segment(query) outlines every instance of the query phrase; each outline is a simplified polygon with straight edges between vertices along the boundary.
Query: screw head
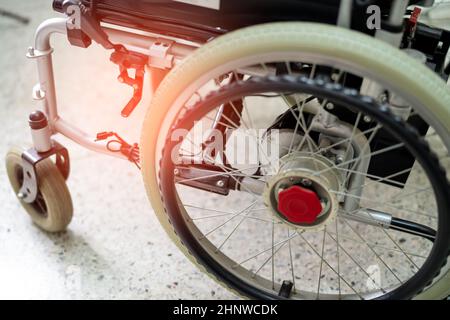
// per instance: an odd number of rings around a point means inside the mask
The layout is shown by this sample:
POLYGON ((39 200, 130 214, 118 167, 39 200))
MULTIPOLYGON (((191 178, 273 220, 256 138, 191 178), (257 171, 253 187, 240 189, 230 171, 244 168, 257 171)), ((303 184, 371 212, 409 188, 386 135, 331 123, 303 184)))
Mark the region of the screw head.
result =
POLYGON ((221 188, 225 186, 225 182, 222 180, 220 180, 216 182, 216 186, 221 187, 221 188))
POLYGON ((45 95, 43 91, 39 88, 37 88, 34 93, 36 99, 41 99, 45 97, 45 95))
POLYGON ((344 162, 344 156, 342 155, 338 155, 336 158, 335 162, 336 164, 340 164, 344 162))
POLYGON ((384 103, 388 103, 388 96, 386 94, 382 94, 379 98, 379 101, 384 104, 384 103))
POLYGON ((334 104, 330 102, 329 101, 326 105, 326 108, 329 110, 333 110, 334 108, 334 104))
POLYGON ((17 197, 20 199, 24 199, 26 195, 24 193, 20 192, 17 194, 17 197))
POLYGON ((174 175, 177 175, 175 176, 179 175, 180 171, 179 173, 179 169, 174 169, 174 175))
POLYGON ((367 123, 368 123, 372 121, 371 117, 367 116, 364 116, 363 120, 367 123))
POLYGON ((340 77, 340 74, 336 73, 334 73, 331 75, 331 79, 334 81, 338 81, 340 77))
POLYGON ((304 178, 302 179, 301 180, 301 184, 306 187, 308 187, 312 186, 313 182, 309 179, 304 178))

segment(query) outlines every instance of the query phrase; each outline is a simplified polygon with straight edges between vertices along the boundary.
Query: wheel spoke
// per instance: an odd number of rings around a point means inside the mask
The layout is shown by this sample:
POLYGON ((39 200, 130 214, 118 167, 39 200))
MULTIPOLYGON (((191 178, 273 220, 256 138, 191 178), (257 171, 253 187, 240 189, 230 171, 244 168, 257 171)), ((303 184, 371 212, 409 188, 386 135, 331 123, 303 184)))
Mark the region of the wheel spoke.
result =
MULTIPOLYGON (((275 253, 274 249, 275 233, 275 225, 273 222, 272 227, 271 237, 272 241, 272 249, 271 260, 272 264, 271 268, 272 274, 272 288, 274 291, 275 287, 275 253)), ((284 243, 282 247, 281 245, 277 250, 277 253, 284 245, 284 243)))
MULTIPOLYGON (((352 170, 356 170, 357 167, 362 159, 366 157, 365 152, 370 149, 370 145, 381 127, 382 126, 378 125, 374 128, 376 128, 371 134, 367 140, 366 144, 363 147, 361 151, 359 156, 355 159, 351 161, 353 161, 352 170)), ((352 175, 347 175, 342 184, 342 187, 346 186, 348 181, 351 176, 352 175)), ((372 157, 374 153, 372 153, 371 159, 372 157)))
MULTIPOLYGON (((391 179, 401 175, 410 173, 412 170, 412 168, 409 168, 387 176, 386 177, 372 176, 371 177, 373 180, 364 184, 360 186, 358 186, 359 188, 363 188, 376 183, 385 182, 389 182, 394 180, 391 180, 391 179)), ((350 191, 356 188, 358 187, 356 187, 354 187, 347 190, 350 191)), ((358 171, 348 170, 350 172, 356 172, 358 171)), ((367 173, 366 175, 365 173, 364 175, 368 177, 367 173)), ((407 184, 403 184, 404 187, 407 184)))
MULTIPOLYGON (((395 252, 402 253, 402 251, 377 244, 378 243, 372 243, 367 241, 367 245, 371 246, 373 248, 378 248, 392 252, 395 252)), ((349 236, 339 234, 339 238, 347 240, 352 241, 356 243, 362 244, 366 244, 366 242, 362 241, 360 241, 349 236)), ((423 258, 421 259, 426 259, 427 257, 409 252, 404 251, 406 252, 405 253, 412 257, 423 258)), ((345 219, 341 217, 339 217, 342 219, 345 219)), ((332 233, 330 233, 334 235, 336 234, 332 233)))
MULTIPOLYGON (((418 270, 419 268, 415 263, 405 252, 397 242, 395 239, 393 239, 391 235, 383 228, 382 227, 378 227, 378 229, 382 231, 393 243, 404 255, 418 270)), ((376 221, 375 218, 372 217, 373 220, 376 221)), ((370 212, 369 213, 368 211, 369 215, 371 215, 370 212)))
MULTIPOLYGON (((233 177, 255 177, 252 175, 248 175, 242 172, 242 171, 247 170, 251 170, 260 168, 260 166, 252 166, 254 167, 250 167, 243 169, 239 169, 229 170, 228 168, 224 171, 208 175, 197 177, 178 180, 176 182, 181 184, 182 183, 190 182, 210 178, 222 176, 225 174, 230 176, 233 177)), ((223 166, 219 168, 223 170, 223 166)))
MULTIPOLYGON (((202 210, 219 213, 220 214, 214 215, 204 216, 195 218, 191 217, 190 220, 194 221, 208 219, 221 217, 228 216, 236 214, 236 212, 228 212, 220 210, 205 208, 200 207, 187 204, 183 204, 184 207, 189 208, 202 210)), ((251 209, 247 211, 254 213, 252 212, 267 210, 267 208, 261 208, 259 209, 251 209)))
MULTIPOLYGON (((259 137, 256 136, 252 134, 249 134, 249 136, 253 138, 257 144, 258 146, 258 150, 261 152, 268 162, 269 165, 271 165, 271 163, 270 159, 267 154, 263 151, 259 137)), ((223 117, 233 125, 235 125, 237 128, 238 126, 234 122, 225 115, 222 115, 223 117)), ((272 167, 272 169, 276 169, 276 167, 272 167)), ((248 129, 247 127, 248 131, 250 131, 249 127, 248 129)), ((244 107, 245 109, 245 106, 244 107)))
POLYGON ((216 250, 216 252, 217 254, 220 250, 230 238, 236 231, 239 227, 248 217, 251 212, 252 211, 247 211, 247 213, 242 217, 238 223, 233 229, 226 237, 220 245, 216 250))
POLYGON ((227 220, 223 223, 206 233, 200 239, 200 240, 205 238, 209 235, 221 228, 237 217, 247 212, 247 210, 251 208, 255 205, 257 201, 254 201, 251 205, 240 211, 227 220))
POLYGON ((428 188, 424 188, 416 190, 410 193, 408 193, 404 195, 399 195, 399 194, 388 199, 387 201, 392 203, 396 203, 400 201, 400 200, 404 200, 405 198, 410 197, 416 195, 420 193, 433 191, 432 187, 426 187, 428 188))
POLYGON ((339 275, 333 267, 320 255, 314 247, 302 234, 297 232, 303 240, 320 259, 333 271, 351 290, 363 300, 365 299, 354 289, 354 286, 347 282, 343 277, 339 275))
POLYGON ((378 259, 391 273, 399 282, 399 283, 403 283, 402 281, 397 275, 388 265, 373 248, 359 232, 353 228, 349 222, 345 219, 343 219, 345 224, 364 242, 369 249, 378 259))
MULTIPOLYGON (((348 193, 331 190, 328 192, 353 198, 374 203, 377 205, 382 206, 388 207, 394 209, 405 212, 413 213, 421 216, 425 216, 431 218, 437 219, 437 218, 428 214, 427 213, 413 210, 407 209, 403 207, 396 206, 392 203, 376 201, 370 198, 360 196, 356 196, 348 193)), ((365 208, 360 208, 357 210, 363 209, 365 208)))
MULTIPOLYGON (((293 285, 293 290, 295 294, 296 291, 296 284, 294 266, 292 252, 291 239, 288 240, 289 252, 289 254, 291 270, 292 281, 293 285)), ((291 229, 287 228, 287 232, 288 238, 290 238, 290 230, 291 229)))
MULTIPOLYGON (((378 288, 379 289, 384 293, 386 293, 385 289, 380 286, 372 277, 360 264, 357 260, 352 257, 342 245, 340 245, 340 247, 343 253, 345 253, 357 266, 378 288)), ((327 234, 334 240, 332 241, 336 241, 334 237, 329 233, 327 231, 327 234)))
POLYGON ((316 299, 319 299, 320 292, 320 288, 322 276, 322 271, 324 259, 324 251, 325 247, 326 231, 326 225, 323 232, 323 237, 321 253, 321 261, 319 270, 319 274, 317 292, 316 299))
POLYGON ((291 240, 295 238, 300 234, 298 233, 294 233, 296 234, 292 235, 286 239, 274 244, 274 245, 269 248, 259 252, 258 253, 247 258, 238 263, 233 266, 235 268, 238 266, 240 266, 249 261, 267 252, 272 250, 275 247, 282 245, 291 240))
POLYGON ((363 159, 370 158, 371 158, 378 155, 404 147, 404 143, 398 143, 398 144, 387 147, 370 153, 359 158, 346 161, 337 165, 330 166, 330 168, 324 169, 318 172, 314 173, 315 176, 318 176, 331 170, 336 169, 342 168, 342 167, 353 163, 358 160, 359 161, 363 159))
POLYGON ((339 239, 338 220, 339 219, 335 219, 335 223, 336 241, 337 261, 337 265, 338 281, 338 285, 339 299, 341 299, 341 288, 340 269, 340 255, 339 248, 340 246, 339 239))
POLYGON ((270 257, 266 259, 260 267, 256 270, 252 276, 254 279, 261 270, 269 261, 272 261, 272 289, 275 289, 274 274, 274 265, 273 263, 275 254, 276 254, 288 243, 290 239, 289 239, 280 244, 280 246, 276 249, 275 250, 276 245, 272 245, 271 249, 271 253, 270 257))

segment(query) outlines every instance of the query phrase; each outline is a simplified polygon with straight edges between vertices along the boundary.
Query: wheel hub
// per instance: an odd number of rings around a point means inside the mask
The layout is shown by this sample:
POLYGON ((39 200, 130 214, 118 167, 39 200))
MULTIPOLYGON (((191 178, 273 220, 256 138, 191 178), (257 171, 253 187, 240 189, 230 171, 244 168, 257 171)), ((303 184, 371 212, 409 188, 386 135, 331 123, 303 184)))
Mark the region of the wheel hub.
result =
POLYGON ((342 176, 337 169, 333 169, 333 163, 326 158, 320 155, 313 155, 303 152, 299 152, 294 154, 290 154, 280 159, 283 164, 275 175, 267 182, 264 192, 264 200, 266 205, 277 219, 283 222, 294 226, 299 229, 303 229, 320 228, 330 221, 336 214, 339 206, 339 202, 336 196, 336 191, 340 188, 342 181, 342 176))
POLYGON ((322 211, 322 205, 316 192, 296 185, 295 185, 285 190, 281 191, 278 196, 278 211, 290 222, 303 224, 312 224, 317 218, 322 211))

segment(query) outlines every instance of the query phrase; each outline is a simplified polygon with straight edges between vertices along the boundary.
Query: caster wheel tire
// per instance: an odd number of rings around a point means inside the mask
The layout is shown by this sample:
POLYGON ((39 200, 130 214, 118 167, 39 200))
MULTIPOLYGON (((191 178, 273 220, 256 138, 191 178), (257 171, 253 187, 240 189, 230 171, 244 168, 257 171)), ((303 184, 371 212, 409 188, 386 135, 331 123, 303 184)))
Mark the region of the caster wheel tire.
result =
MULTIPOLYGON (((71 197, 64 178, 56 166, 51 159, 45 159, 36 166, 39 188, 37 199, 32 203, 27 203, 19 199, 23 207, 27 212, 35 224, 47 232, 59 232, 65 230, 71 221, 73 213, 73 207, 71 197)), ((22 185, 23 179, 22 160, 21 155, 25 149, 19 148, 13 148, 6 154, 6 167, 8 176, 13 189, 17 195, 22 185)))

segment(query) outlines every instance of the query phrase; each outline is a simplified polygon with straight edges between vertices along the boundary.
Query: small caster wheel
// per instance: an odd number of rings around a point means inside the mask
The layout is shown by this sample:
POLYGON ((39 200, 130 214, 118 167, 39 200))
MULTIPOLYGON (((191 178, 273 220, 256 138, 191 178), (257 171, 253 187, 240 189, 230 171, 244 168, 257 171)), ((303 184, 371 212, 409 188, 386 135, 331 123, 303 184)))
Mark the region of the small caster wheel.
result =
MULTIPOLYGON (((36 165, 36 172, 38 179, 38 194, 35 201, 29 204, 19 199, 22 205, 29 215, 34 223, 47 232, 59 232, 65 230, 72 218, 73 212, 73 207, 71 197, 64 178, 56 166, 51 159, 44 159, 36 165)), ((22 157, 23 149, 18 147, 11 149, 6 156, 6 167, 8 176, 13 189, 17 196, 23 182, 22 157)))

